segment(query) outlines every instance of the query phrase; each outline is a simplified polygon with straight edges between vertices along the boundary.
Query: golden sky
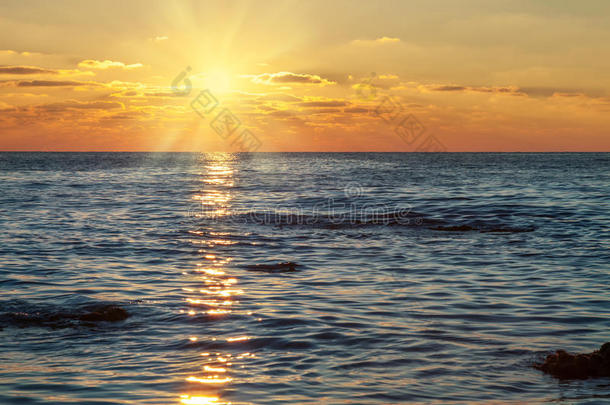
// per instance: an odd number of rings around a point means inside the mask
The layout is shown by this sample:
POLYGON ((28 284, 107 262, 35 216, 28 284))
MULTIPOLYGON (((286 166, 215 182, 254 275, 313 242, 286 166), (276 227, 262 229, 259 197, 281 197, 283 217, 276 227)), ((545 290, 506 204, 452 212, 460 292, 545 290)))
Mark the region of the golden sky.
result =
POLYGON ((4 1, 0 6, 0 150, 125 151, 239 151, 245 130, 258 151, 414 151, 431 135, 445 151, 610 151, 610 1, 522 1, 518 0, 408 1, 113 1, 58 1, 4 1), (202 108, 201 93, 216 99, 202 108), (182 79, 172 83, 185 69, 190 91, 182 79), (230 122, 240 121, 233 133, 230 122))

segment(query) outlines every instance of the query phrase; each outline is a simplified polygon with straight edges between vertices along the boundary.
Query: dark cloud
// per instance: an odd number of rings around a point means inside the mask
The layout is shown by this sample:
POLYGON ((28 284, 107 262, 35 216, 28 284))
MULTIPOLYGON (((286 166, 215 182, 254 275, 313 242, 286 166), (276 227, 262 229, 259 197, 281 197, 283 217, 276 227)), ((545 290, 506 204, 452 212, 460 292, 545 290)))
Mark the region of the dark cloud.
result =
POLYGON ((467 92, 465 91, 484 93, 500 93, 516 95, 522 95, 526 94, 520 89, 515 87, 482 87, 472 86, 450 85, 443 85, 441 86, 432 86, 429 88, 433 91, 450 92, 467 92))
POLYGON ((522 96, 526 94, 520 89, 516 87, 468 87, 467 90, 475 92, 486 93, 501 93, 522 96))
POLYGON ((102 117, 101 120, 115 121, 134 120, 142 118, 147 116, 148 114, 145 113, 140 111, 133 111, 131 112, 121 113, 110 115, 111 116, 102 117))
POLYGON ((278 72, 276 73, 265 73, 258 75, 251 76, 253 82, 261 84, 287 84, 291 83, 312 84, 320 84, 324 85, 329 84, 336 84, 334 82, 313 74, 303 74, 287 72, 278 72))
POLYGON ((440 86, 428 86, 429 89, 433 91, 438 91, 459 92, 464 91, 484 93, 498 93, 516 96, 526 96, 538 98, 546 98, 558 95, 562 97, 576 97, 584 95, 588 97, 598 97, 601 95, 594 92, 588 92, 581 89, 549 87, 518 87, 514 86, 494 87, 461 86, 457 85, 444 85, 440 86))
POLYGON ((119 108, 124 108, 124 104, 114 101, 100 101, 82 102, 74 100, 68 100, 70 101, 47 104, 38 106, 40 110, 57 112, 66 110, 71 109, 86 109, 105 110, 109 110, 119 108))
POLYGON ((339 109, 335 108, 314 108, 316 109, 307 110, 306 113, 307 115, 322 114, 339 113, 343 112, 339 109))
POLYGON ((32 80, 30 81, 18 81, 14 82, 17 87, 68 87, 91 86, 101 86, 101 84, 93 82, 64 81, 37 80, 32 80))
POLYGON ((577 89, 550 87, 524 87, 519 90, 529 96, 536 97, 552 97, 555 93, 568 94, 581 94, 586 93, 581 89, 577 89))
POLYGON ((432 88, 432 90, 437 91, 464 91, 468 89, 467 87, 461 86, 454 86, 447 85, 443 86, 440 86, 432 88))
POLYGON ((0 66, 0 74, 28 75, 29 74, 58 74, 59 72, 55 70, 48 69, 36 67, 26 66, 0 66))
POLYGON ((289 117, 293 117, 294 115, 294 113, 290 111, 282 110, 275 110, 268 114, 271 116, 278 117, 278 118, 289 117))
POLYGON ((368 113, 369 111, 368 109, 359 107, 355 107, 351 108, 348 108, 344 109, 344 112, 347 113, 352 113, 356 114, 363 113, 368 113))
POLYGON ((152 93, 144 93, 145 96, 150 97, 183 97, 184 95, 180 93, 168 92, 156 92, 152 93))
POLYGON ((576 98, 574 97, 587 97, 582 93, 571 93, 555 92, 557 93, 553 93, 553 97, 576 98))
POLYGON ((333 101, 321 101, 303 102, 299 103, 300 106, 307 107, 342 107, 350 105, 350 103, 348 102, 331 100, 333 101))

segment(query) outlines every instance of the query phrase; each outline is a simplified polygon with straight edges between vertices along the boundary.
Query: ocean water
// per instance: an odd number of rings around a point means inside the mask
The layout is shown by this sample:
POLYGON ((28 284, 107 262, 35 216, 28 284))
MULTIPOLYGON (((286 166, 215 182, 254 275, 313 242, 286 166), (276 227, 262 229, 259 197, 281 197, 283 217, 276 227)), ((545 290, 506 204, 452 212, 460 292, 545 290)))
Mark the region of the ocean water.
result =
POLYGON ((562 382, 530 366, 557 348, 588 353, 610 339, 610 153, 531 154, 299 153, 273 154, 1 153, 0 158, 0 404, 343 404, 610 403, 610 378, 562 382), (123 307, 131 316, 119 322, 86 322, 80 316, 100 304, 123 307))

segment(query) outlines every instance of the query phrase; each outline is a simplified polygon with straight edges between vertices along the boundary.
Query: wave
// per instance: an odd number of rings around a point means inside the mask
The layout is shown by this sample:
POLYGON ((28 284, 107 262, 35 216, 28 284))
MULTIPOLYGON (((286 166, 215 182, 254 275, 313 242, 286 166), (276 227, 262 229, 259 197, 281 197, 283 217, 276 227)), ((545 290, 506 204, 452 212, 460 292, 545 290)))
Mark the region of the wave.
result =
POLYGON ((219 216, 188 214, 199 224, 213 222, 238 226, 257 225, 284 227, 294 226, 333 229, 346 229, 350 228, 384 226, 389 227, 408 227, 450 232, 468 232, 475 231, 483 233, 519 233, 536 231, 536 227, 530 224, 517 226, 510 224, 499 218, 490 218, 485 221, 471 219, 472 215, 465 216, 461 221, 459 217, 448 220, 405 209, 390 211, 372 211, 360 212, 348 211, 337 213, 327 213, 313 214, 276 211, 250 211, 219 216))
POLYGON ((461 225, 456 225, 452 226, 439 226, 430 228, 431 230, 453 232, 462 232, 477 231, 483 233, 515 233, 532 232, 536 229, 532 226, 526 227, 515 227, 503 226, 485 225, 481 226, 461 225))
POLYGON ((191 210, 188 215, 196 221, 225 223, 237 225, 263 225, 286 226, 295 225, 328 228, 336 228, 375 225, 384 225, 389 226, 400 225, 407 226, 411 225, 418 226, 427 224, 431 225, 442 222, 413 212, 409 209, 400 209, 392 211, 380 210, 351 211, 323 213, 288 212, 284 211, 270 210, 239 212, 226 215, 208 215, 191 210))

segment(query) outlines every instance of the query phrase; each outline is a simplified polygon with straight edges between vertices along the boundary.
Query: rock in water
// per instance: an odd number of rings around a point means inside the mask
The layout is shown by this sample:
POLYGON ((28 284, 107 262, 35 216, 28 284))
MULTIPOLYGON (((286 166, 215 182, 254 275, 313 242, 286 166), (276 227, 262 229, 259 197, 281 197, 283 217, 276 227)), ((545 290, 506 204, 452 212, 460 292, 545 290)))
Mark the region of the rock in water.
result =
POLYGON ((592 377, 605 377, 610 376, 610 341, 602 345, 600 349, 590 353, 573 355, 563 350, 557 350, 556 353, 548 355, 543 363, 534 365, 534 367, 557 378, 564 379, 584 379, 592 377))
POLYGON ((124 320, 130 316, 126 310, 117 305, 98 303, 68 309, 58 306, 52 305, 36 305, 21 304, 21 308, 13 308, 18 310, 0 311, 0 328, 9 326, 22 327, 49 327, 54 329, 84 326, 91 326, 101 322, 116 322, 124 320))
POLYGON ((100 307, 92 308, 90 312, 84 314, 79 317, 79 320, 89 322, 97 322, 102 321, 115 322, 123 320, 129 317, 127 311, 120 307, 115 305, 105 305, 100 307))
POLYGON ((299 264, 292 262, 280 262, 282 263, 268 264, 263 264, 247 265, 243 267, 249 271, 255 271, 271 273, 290 272, 295 272, 297 267, 301 266, 299 264))

